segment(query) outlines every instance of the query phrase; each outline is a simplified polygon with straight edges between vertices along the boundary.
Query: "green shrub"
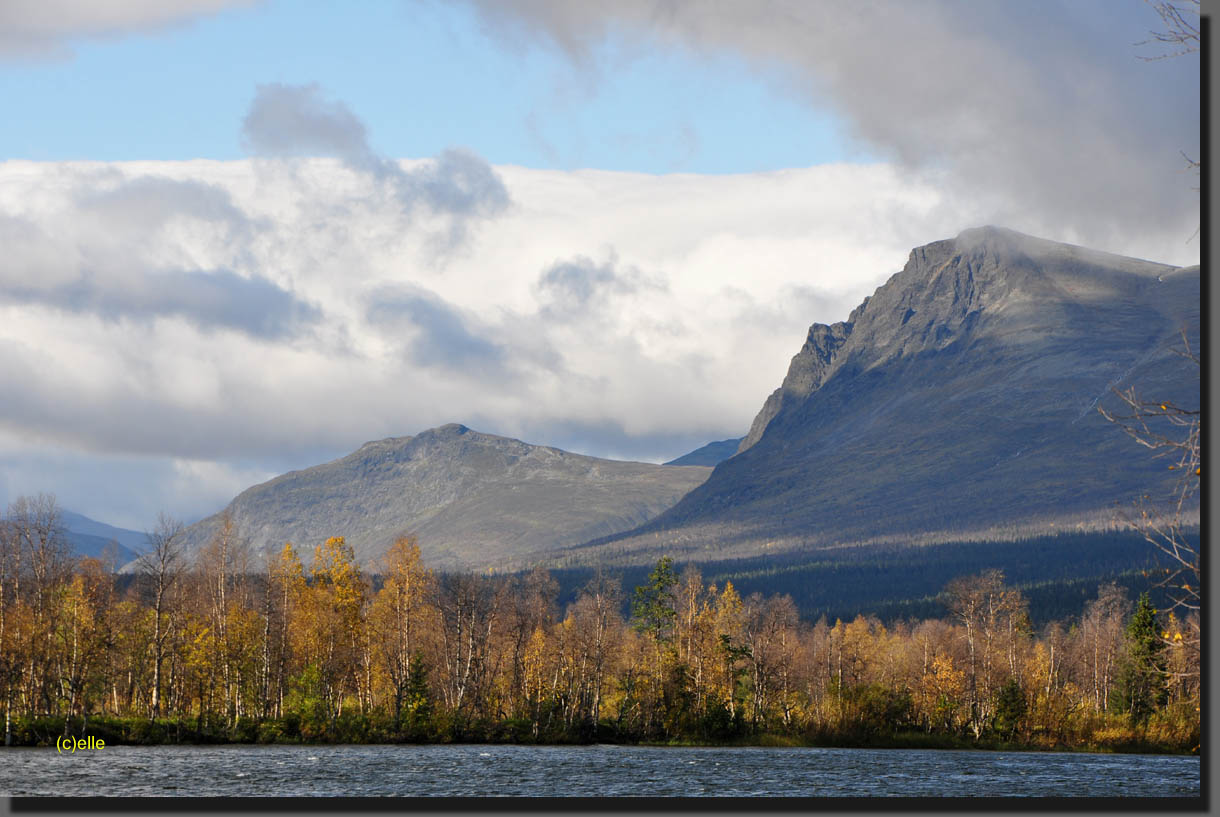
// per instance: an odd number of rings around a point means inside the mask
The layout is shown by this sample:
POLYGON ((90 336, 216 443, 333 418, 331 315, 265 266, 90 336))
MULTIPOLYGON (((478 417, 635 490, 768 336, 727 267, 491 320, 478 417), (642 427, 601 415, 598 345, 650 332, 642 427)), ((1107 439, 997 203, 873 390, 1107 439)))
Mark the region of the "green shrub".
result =
POLYGON ((251 718, 238 718, 230 731, 229 738, 231 742, 240 743, 254 743, 258 741, 260 729, 260 722, 251 718))

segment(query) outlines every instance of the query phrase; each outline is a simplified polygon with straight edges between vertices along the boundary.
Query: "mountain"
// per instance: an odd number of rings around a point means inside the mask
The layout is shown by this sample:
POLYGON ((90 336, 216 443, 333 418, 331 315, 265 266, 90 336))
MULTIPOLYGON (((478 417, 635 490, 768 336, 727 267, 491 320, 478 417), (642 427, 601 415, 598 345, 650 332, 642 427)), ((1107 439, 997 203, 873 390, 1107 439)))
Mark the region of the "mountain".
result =
POLYGON ((703 466, 714 466, 736 453, 743 439, 743 437, 711 442, 703 446, 664 464, 670 466, 698 465, 703 466))
POLYGON ((76 555, 94 558, 111 558, 114 564, 121 565, 137 559, 147 548, 147 534, 115 527, 67 510, 61 510, 59 516, 67 539, 76 555))
POLYGON ((1143 395, 1199 407, 1199 367, 1180 355, 1183 331, 1197 350, 1200 324, 1200 268, 1177 268, 984 227, 914 249, 906 265, 838 324, 814 324, 780 387, 768 397, 734 456, 718 464, 709 479, 660 516, 636 529, 557 554, 555 564, 642 563, 663 552, 689 559, 735 558, 854 545, 896 545, 1038 536, 1078 526, 1101 528, 1115 525, 1117 510, 1141 495, 1167 496, 1176 476, 1097 412, 1098 405, 1116 405, 1111 389, 1137 388, 1143 395))
MULTIPOLYGON (((401 533, 416 533, 425 562, 435 568, 480 568, 632 528, 659 514, 708 477, 709 467, 674 467, 600 459, 474 431, 452 423, 411 436, 369 442, 350 455, 322 465, 286 474, 242 492, 226 509, 257 556, 278 551, 285 541, 292 541, 306 560, 314 547, 329 536, 344 535, 363 564, 371 564, 401 533)), ((219 513, 186 529, 187 547, 201 547, 219 526, 219 513)))

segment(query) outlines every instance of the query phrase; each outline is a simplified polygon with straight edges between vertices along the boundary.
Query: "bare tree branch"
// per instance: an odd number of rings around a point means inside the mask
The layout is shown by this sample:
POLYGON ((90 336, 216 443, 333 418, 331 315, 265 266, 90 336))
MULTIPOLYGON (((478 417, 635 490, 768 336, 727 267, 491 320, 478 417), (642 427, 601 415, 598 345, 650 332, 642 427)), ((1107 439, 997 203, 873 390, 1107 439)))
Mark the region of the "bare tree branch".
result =
POLYGON ((1172 51, 1154 56, 1140 58, 1146 61, 1153 61, 1181 56, 1198 51, 1200 47, 1200 31, 1199 27, 1200 5, 1199 0, 1145 0, 1158 14, 1164 26, 1163 30, 1150 32, 1151 39, 1140 41, 1137 45, 1159 44, 1173 47, 1172 51))
MULTIPOLYGON (((1188 531, 1195 526, 1192 515, 1201 476, 1201 412, 1166 401, 1144 400, 1133 387, 1124 391, 1112 390, 1124 407, 1119 414, 1099 406, 1099 412, 1141 445, 1153 452, 1152 456, 1169 458, 1168 470, 1178 471, 1178 482, 1169 502, 1161 505, 1148 494, 1136 501, 1136 515, 1121 515, 1125 522, 1144 537, 1168 562, 1164 576, 1156 585, 1165 589, 1172 600, 1171 613, 1176 612, 1185 624, 1181 632, 1165 632, 1164 639, 1173 646, 1183 646, 1198 654, 1201 636, 1199 613, 1201 596, 1200 547, 1191 544, 1188 531)), ((1182 348, 1174 351, 1200 367, 1200 357, 1191 347, 1184 333, 1182 348)))

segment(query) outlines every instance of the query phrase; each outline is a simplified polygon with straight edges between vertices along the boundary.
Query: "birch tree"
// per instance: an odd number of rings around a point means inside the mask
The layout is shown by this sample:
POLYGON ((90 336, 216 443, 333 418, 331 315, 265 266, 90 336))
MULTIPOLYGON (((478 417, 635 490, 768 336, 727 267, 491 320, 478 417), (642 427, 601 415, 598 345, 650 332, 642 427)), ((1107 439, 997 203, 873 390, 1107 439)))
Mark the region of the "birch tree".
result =
POLYGON ((183 534, 184 528, 181 522, 161 512, 154 530, 147 534, 149 549, 139 561, 139 571, 151 585, 153 598, 152 617, 153 622, 152 653, 153 674, 149 704, 149 715, 155 719, 161 715, 162 672, 167 650, 167 642, 177 610, 175 592, 184 568, 183 534))

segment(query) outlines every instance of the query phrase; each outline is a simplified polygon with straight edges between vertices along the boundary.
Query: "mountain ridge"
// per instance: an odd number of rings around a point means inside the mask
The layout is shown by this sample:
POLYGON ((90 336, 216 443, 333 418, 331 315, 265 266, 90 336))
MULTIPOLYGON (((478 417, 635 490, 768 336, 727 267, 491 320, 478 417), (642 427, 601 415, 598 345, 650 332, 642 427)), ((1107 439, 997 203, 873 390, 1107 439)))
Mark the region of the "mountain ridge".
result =
MULTIPOLYGON (((424 559, 432 566, 449 569, 484 568, 524 550, 541 551, 634 527, 669 506, 710 473, 710 468, 606 460, 475 431, 454 422, 409 436, 369 441, 351 453, 330 462, 283 474, 243 491, 227 507, 239 532, 260 560, 291 540, 306 559, 314 546, 330 536, 344 536, 362 562, 371 565, 398 535, 417 534, 424 559)), ((184 540, 189 550, 200 548, 217 529, 222 515, 217 513, 188 528, 184 540)))
POLYGON ((717 465, 711 476, 674 506, 638 529, 591 541, 567 553, 574 564, 604 559, 627 563, 653 557, 658 549, 703 558, 876 541, 950 540, 954 535, 1018 526, 1037 534, 1058 525, 1107 526, 1117 504, 1170 487, 1162 464, 1149 461, 1129 439, 1097 414, 1096 406, 1112 399, 1110 389, 1134 385, 1185 405, 1198 405, 1198 373, 1173 352, 1183 330, 1196 349, 1199 326, 1199 268, 1159 264, 1031 237, 1003 228, 983 227, 913 249, 906 264, 838 324, 814 324, 780 387, 767 398, 734 456, 717 465))
POLYGON ((147 534, 113 526, 66 509, 60 509, 59 516, 65 537, 77 556, 110 560, 119 565, 131 562, 147 549, 147 534))

